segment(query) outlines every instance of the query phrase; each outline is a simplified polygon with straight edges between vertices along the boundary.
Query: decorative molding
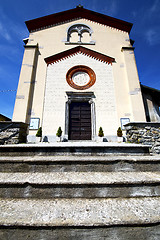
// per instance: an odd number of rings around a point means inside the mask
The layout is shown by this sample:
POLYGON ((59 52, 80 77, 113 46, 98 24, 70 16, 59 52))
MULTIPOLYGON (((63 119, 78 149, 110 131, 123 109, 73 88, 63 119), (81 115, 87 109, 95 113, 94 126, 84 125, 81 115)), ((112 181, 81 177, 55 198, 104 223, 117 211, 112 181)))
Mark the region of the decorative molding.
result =
POLYGON ((95 45, 96 41, 89 41, 91 42, 86 43, 88 42, 65 42, 65 45, 95 45))
POLYGON ((71 103, 72 102, 89 102, 91 105, 91 126, 92 130, 91 132, 92 136, 92 140, 95 140, 96 134, 96 116, 95 105, 94 100, 95 96, 93 92, 66 92, 66 93, 68 97, 68 101, 66 102, 65 113, 65 136, 68 140, 69 124, 69 106, 71 103))
POLYGON ((85 24, 76 23, 78 24, 74 24, 69 27, 67 33, 67 41, 70 41, 70 37, 72 32, 77 32, 80 37, 79 43, 80 41, 81 43, 81 39, 83 32, 88 32, 91 37, 92 32, 93 32, 91 28, 85 24))
POLYGON ((24 48, 37 48, 38 50, 38 44, 34 45, 25 45, 24 48))
POLYGON ((96 12, 83 8, 78 7, 76 8, 65 11, 53 14, 35 19, 31 20, 25 22, 29 32, 40 30, 46 28, 51 27, 54 25, 63 24, 66 22, 84 18, 100 24, 106 25, 123 31, 130 33, 131 29, 133 24, 125 21, 121 20, 96 12))
POLYGON ((94 86, 94 84, 96 80, 96 76, 93 70, 90 68, 86 66, 80 65, 76 66, 75 66, 70 69, 69 70, 66 75, 66 79, 68 84, 73 88, 79 90, 84 90, 90 88, 93 84, 94 86), (85 85, 85 82, 84 85, 79 85, 75 83, 73 78, 76 73, 86 73, 88 75, 88 79, 85 85))
POLYGON ((133 47, 122 47, 121 51, 123 52, 124 50, 128 50, 128 51, 136 49, 133 47))
POLYGON ((111 57, 105 55, 89 49, 81 46, 76 46, 78 47, 72 48, 70 49, 59 53, 52 56, 48 57, 44 59, 47 64, 48 65, 53 63, 56 62, 61 61, 59 60, 64 59, 77 53, 81 53, 90 57, 94 58, 98 60, 106 63, 111 64, 116 61, 115 60, 115 59, 111 57))

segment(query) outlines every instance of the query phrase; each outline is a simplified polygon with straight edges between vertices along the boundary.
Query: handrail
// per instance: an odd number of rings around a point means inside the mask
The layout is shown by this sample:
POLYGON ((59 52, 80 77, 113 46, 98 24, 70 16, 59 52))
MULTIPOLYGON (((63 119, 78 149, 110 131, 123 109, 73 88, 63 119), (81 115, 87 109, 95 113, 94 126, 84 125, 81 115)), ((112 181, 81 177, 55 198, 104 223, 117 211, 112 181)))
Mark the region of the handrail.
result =
POLYGON ((4 143, 10 139, 15 136, 20 132, 18 131, 14 132, 16 133, 11 133, 13 134, 8 137, 4 137, 3 139, 4 143))
MULTIPOLYGON (((4 136, 0 137, 0 141, 1 139, 3 141, 2 145, 7 141, 13 137, 18 134, 19 131, 15 131, 17 132, 13 133, 8 137, 2 137, 4 136)), ((2 129, 1 128, 0 133, 11 127, 13 124, 12 122, 11 124, 10 124, 2 129)))
POLYGON ((1 121, 0 136, 0 145, 6 144, 10 142, 13 143, 18 143, 23 141, 26 142, 27 130, 28 124, 20 122, 6 122, 2 123, 1 121), (17 136, 17 137, 14 136, 18 135, 17 136))
POLYGON ((11 123, 11 124, 7 126, 0 130, 0 133, 7 129, 13 125, 13 123, 11 123))

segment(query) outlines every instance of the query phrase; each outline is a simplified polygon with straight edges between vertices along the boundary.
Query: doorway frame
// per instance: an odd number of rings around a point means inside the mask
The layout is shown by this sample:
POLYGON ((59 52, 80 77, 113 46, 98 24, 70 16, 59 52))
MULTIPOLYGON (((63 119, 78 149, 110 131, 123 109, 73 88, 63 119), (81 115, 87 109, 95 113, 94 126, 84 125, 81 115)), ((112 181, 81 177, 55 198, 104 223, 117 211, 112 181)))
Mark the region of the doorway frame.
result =
POLYGON ((68 141, 69 129, 69 105, 73 102, 88 102, 91 106, 91 140, 94 141, 96 136, 96 116, 95 105, 95 101, 94 103, 95 96, 93 92, 66 92, 67 98, 68 98, 65 104, 65 137, 68 141))

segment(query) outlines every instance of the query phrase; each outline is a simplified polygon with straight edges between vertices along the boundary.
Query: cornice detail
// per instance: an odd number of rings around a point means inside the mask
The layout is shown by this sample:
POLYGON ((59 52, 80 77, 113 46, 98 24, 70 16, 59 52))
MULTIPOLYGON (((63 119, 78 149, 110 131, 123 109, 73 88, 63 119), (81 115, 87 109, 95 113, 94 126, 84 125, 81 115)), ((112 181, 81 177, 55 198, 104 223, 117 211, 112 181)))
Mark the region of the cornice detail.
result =
POLYGON ((51 56, 44 59, 47 64, 47 65, 55 63, 77 54, 80 53, 93 58, 100 61, 109 64, 113 64, 111 63, 115 62, 115 59, 106 55, 100 53, 89 49, 81 46, 77 46, 79 47, 72 48, 70 49, 59 53, 51 56))
POLYGON ((91 21, 118 29, 126 32, 130 33, 133 24, 128 22, 111 17, 103 14, 86 9, 84 8, 79 7, 65 11, 53 14, 35 19, 31 20, 25 22, 29 32, 31 32, 39 30, 57 25, 66 23, 67 22, 83 18, 91 21))

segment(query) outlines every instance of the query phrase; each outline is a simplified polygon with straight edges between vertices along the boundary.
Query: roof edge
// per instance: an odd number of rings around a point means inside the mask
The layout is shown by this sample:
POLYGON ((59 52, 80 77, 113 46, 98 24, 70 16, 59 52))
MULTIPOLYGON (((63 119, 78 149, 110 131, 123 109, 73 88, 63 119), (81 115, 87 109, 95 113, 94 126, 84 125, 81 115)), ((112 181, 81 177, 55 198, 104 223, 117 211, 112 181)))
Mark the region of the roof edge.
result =
POLYGON ((55 25, 68 21, 80 18, 83 18, 109 26, 130 33, 131 29, 133 24, 125 21, 121 20, 90 10, 78 6, 76 8, 60 12, 49 15, 34 19, 26 21, 25 22, 27 27, 29 31, 30 32, 38 30, 55 25))
POLYGON ((160 90, 153 88, 150 87, 145 85, 141 84, 141 87, 147 90, 153 91, 159 93, 160 93, 160 90))
POLYGON ((115 59, 106 55, 102 54, 97 52, 81 46, 76 46, 78 47, 75 47, 65 51, 59 53, 48 57, 44 59, 47 64, 48 65, 58 61, 60 61, 60 60, 79 52, 80 53, 82 53, 86 55, 99 60, 106 63, 111 64, 116 61, 115 60, 115 59))

